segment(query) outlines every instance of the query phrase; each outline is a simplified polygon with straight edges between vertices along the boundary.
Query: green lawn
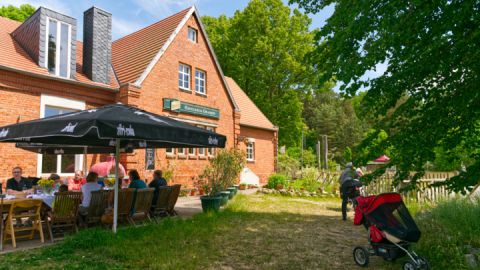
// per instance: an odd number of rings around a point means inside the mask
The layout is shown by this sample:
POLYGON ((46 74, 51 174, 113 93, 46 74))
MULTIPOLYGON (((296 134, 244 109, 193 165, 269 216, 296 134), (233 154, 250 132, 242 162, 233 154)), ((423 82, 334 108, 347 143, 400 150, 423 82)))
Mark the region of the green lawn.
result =
MULTIPOLYGON (((0 269, 48 269, 57 268, 80 269, 137 269, 141 268, 156 269, 339 269, 356 268, 352 258, 352 248, 356 245, 367 244, 366 231, 362 226, 353 226, 351 220, 343 223, 340 219, 340 201, 336 199, 314 199, 292 198, 268 195, 237 195, 223 212, 216 214, 200 214, 189 220, 174 219, 165 219, 159 224, 150 224, 139 228, 128 227, 120 229, 117 235, 113 235, 110 231, 99 229, 86 230, 54 246, 30 251, 3 255, 0 259, 0 269)), ((401 269, 400 261, 394 264, 386 262, 375 256, 371 261, 371 269, 401 269)))

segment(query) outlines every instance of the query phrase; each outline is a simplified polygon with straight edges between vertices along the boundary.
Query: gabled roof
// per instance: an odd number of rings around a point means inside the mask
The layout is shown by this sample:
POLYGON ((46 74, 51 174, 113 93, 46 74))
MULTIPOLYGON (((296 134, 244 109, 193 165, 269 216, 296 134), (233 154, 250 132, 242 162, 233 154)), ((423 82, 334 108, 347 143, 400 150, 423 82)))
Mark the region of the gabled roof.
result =
POLYGON ((43 77, 63 81, 69 83, 78 83, 87 86, 102 88, 118 89, 119 85, 112 70, 111 71, 111 81, 109 85, 95 82, 89 79, 82 71, 83 46, 82 42, 77 41, 76 58, 76 80, 51 75, 46 68, 40 67, 28 54, 17 41, 16 42, 10 34, 22 23, 0 16, 0 69, 10 70, 16 72, 27 73, 39 77, 43 77))
POLYGON ((228 85, 224 78, 223 72, 208 37, 196 8, 192 7, 181 11, 162 20, 117 40, 112 43, 112 63, 120 83, 132 83, 140 88, 143 81, 151 71, 185 24, 194 13, 198 21, 201 32, 206 38, 207 46, 213 57, 215 64, 235 110, 240 111, 228 85))
POLYGON ((112 63, 118 78, 121 83, 135 83, 141 76, 163 47, 167 44, 173 33, 188 14, 191 8, 188 8, 142 29, 128 35, 117 40, 112 43, 112 63))
POLYGON ((241 111, 240 124, 241 125, 260 128, 270 130, 277 130, 279 129, 270 122, 270 121, 260 110, 254 103, 238 85, 232 78, 225 76, 225 78, 241 111))

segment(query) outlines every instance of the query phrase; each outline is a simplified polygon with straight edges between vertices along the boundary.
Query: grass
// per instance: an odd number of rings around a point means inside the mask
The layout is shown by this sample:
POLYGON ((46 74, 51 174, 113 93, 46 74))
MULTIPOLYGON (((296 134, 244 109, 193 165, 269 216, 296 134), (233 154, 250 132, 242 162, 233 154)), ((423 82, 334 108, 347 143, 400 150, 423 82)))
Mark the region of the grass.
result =
MULTIPOLYGON (((356 268, 352 256, 352 248, 356 245, 366 245, 366 230, 361 226, 353 226, 351 221, 344 222, 340 220, 340 199, 296 198, 269 195, 237 195, 224 211, 217 213, 200 214, 191 219, 185 220, 175 218, 165 219, 159 224, 150 224, 140 227, 128 227, 120 229, 115 236, 109 230, 96 229, 84 230, 56 245, 26 252, 19 252, 3 255, 0 259, 0 269, 140 269, 339 269, 356 268)), ((432 269, 460 269, 464 267, 456 256, 450 261, 449 249, 462 246, 464 243, 479 244, 478 206, 460 217, 447 216, 471 205, 462 202, 458 205, 444 204, 427 212, 418 210, 419 224, 424 234, 420 243, 415 248, 432 262, 432 269), (440 233, 452 235, 450 241, 443 241, 440 233), (466 224, 473 213, 477 219, 473 224, 466 224), (459 227, 465 228, 465 234, 458 230, 459 227), (435 225, 439 220, 443 225, 435 225), (452 218, 460 222, 451 222, 452 218)), ((401 262, 388 263, 377 257, 371 257, 370 269, 401 269, 401 262)))

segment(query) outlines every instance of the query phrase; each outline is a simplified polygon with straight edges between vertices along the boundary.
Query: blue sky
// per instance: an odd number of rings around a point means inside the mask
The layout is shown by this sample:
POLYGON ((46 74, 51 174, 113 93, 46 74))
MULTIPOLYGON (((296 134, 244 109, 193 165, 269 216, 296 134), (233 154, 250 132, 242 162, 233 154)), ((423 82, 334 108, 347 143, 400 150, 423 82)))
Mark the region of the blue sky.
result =
MULTIPOLYGON (((12 4, 17 5, 28 3, 37 7, 42 6, 58 11, 66 15, 76 18, 79 26, 83 25, 83 12, 94 5, 112 13, 113 22, 112 25, 112 32, 114 40, 151 24, 188 7, 195 5, 198 9, 200 15, 218 16, 224 14, 228 16, 232 16, 236 10, 243 10, 247 5, 250 0, 118 0, 114 1, 110 0, 0 0, 0 6, 12 4)), ((325 20, 333 13, 333 7, 330 7, 318 14, 313 15, 309 15, 312 19, 312 29, 320 27, 325 24, 325 20)), ((77 39, 82 41, 82 28, 77 26, 77 39)), ((289 0, 283 0, 286 4, 289 0)))
MULTIPOLYGON (((18 5, 27 3, 37 7, 42 6, 52 9, 77 19, 77 39, 82 41, 83 12, 92 6, 96 6, 112 13, 112 30, 113 40, 117 39, 160 20, 193 5, 197 6, 200 15, 218 16, 224 14, 230 17, 234 14, 236 10, 243 10, 248 4, 249 0, 118 0, 114 1, 110 0, 0 0, 0 6, 7 5, 18 5)), ((317 14, 308 14, 312 21, 311 29, 323 27, 327 18, 331 16, 334 10, 333 6, 329 6, 317 14)), ((380 63, 375 70, 367 71, 363 78, 373 78, 383 74, 387 67, 386 63, 380 63)), ((282 0, 286 5, 288 0, 282 0)), ((334 90, 338 90, 338 86, 334 90)))

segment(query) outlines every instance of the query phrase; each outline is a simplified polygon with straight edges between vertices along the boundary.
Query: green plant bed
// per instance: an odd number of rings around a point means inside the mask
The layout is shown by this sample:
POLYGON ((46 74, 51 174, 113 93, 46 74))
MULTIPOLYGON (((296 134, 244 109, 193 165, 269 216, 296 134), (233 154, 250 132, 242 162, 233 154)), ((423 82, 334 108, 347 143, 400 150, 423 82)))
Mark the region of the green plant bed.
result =
POLYGON ((227 188, 227 191, 230 191, 231 195, 231 197, 232 197, 237 194, 237 189, 235 187, 234 187, 227 188))
POLYGON ((212 196, 200 196, 202 207, 203 212, 215 211, 219 211, 223 197, 222 199, 222 196, 210 197, 212 196))

